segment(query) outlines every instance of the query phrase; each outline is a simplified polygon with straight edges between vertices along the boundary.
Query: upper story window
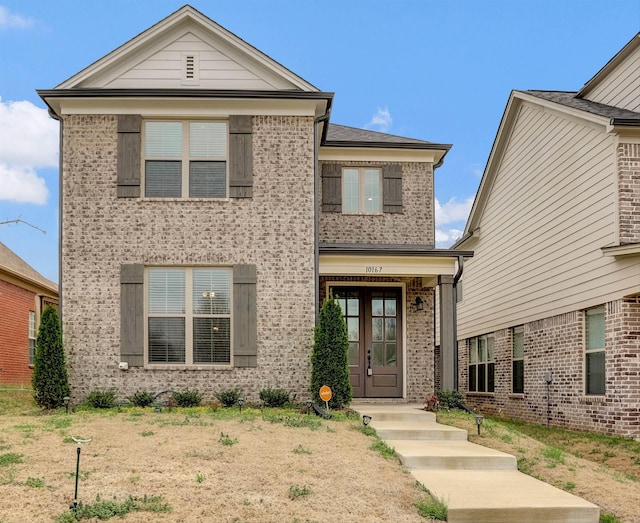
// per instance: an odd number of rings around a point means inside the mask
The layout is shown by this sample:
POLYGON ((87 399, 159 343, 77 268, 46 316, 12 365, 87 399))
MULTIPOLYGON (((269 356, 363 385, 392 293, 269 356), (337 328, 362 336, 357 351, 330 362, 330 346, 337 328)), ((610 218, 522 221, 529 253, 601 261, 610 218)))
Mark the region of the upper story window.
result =
POLYGON ((227 123, 222 121, 150 121, 144 122, 144 193, 146 197, 187 198, 227 198, 227 150, 228 134, 227 123))
POLYGON ((375 168, 355 168, 349 167, 342 170, 342 213, 354 213, 369 214, 382 212, 381 183, 382 178, 381 169, 375 168))
POLYGON ((232 269, 204 267, 192 268, 147 268, 146 294, 147 328, 147 357, 150 364, 204 365, 209 364, 229 365, 231 361, 231 319, 232 269))
POLYGON ((469 392, 494 392, 494 375, 495 371, 494 350, 494 335, 485 335, 469 339, 469 365, 468 369, 469 375, 469 392))
POLYGON ((585 310, 585 391, 587 395, 605 395, 605 310, 603 306, 585 310))

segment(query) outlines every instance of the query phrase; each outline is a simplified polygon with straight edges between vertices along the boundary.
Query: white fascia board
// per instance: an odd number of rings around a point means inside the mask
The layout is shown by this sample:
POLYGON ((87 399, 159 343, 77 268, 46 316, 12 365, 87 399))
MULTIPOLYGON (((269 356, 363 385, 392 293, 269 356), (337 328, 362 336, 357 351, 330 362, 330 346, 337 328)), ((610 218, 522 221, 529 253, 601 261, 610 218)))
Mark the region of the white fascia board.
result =
POLYGON ((402 256, 355 255, 320 254, 319 263, 319 275, 348 276, 403 276, 433 278, 439 275, 455 275, 457 266, 457 259, 452 257, 402 256))
POLYGON ((48 98, 48 102, 58 115, 66 115, 77 114, 81 115, 96 114, 139 114, 145 117, 225 117, 231 114, 240 115, 317 116, 324 113, 325 100, 264 99, 174 98, 126 98, 122 97, 112 98, 70 98, 48 98))
POLYGON ((604 256, 614 257, 631 256, 636 256, 640 255, 640 243, 635 243, 633 244, 621 245, 601 248, 604 256))
POLYGON ((360 148, 350 147, 328 147, 320 146, 318 160, 331 161, 369 161, 394 162, 438 163, 443 156, 445 151, 418 149, 390 148, 382 148, 364 147, 360 148))

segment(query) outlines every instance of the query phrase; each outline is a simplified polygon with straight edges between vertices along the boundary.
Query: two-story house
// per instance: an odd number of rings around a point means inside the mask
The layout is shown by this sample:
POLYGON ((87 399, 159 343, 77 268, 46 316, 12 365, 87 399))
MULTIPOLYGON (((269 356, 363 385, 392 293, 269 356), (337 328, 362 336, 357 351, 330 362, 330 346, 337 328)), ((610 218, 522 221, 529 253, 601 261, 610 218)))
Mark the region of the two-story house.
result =
POLYGON ((37 337, 41 314, 47 305, 58 307, 58 290, 57 285, 40 274, 4 244, 0 242, 0 385, 31 386, 31 381, 37 337))
POLYGON ((541 91, 513 91, 509 99, 463 237, 455 247, 473 249, 476 255, 465 264, 464 287, 458 307, 459 387, 468 392, 468 403, 485 412, 550 425, 640 437, 640 33, 577 92, 541 91))
POLYGON ((190 6, 185 6, 51 90, 38 91, 61 126, 61 301, 64 339, 74 397, 81 398, 92 390, 114 388, 124 397, 138 390, 194 388, 208 395, 235 387, 254 400, 262 388, 280 387, 308 398, 313 330, 321 302, 331 293, 341 302, 351 338, 349 360, 355 397, 387 397, 418 401, 433 392, 436 369, 454 382, 452 281, 458 270, 458 258, 471 253, 435 249, 433 175, 451 146, 329 124, 333 93, 321 91, 190 6), (442 282, 443 356, 434 366, 434 322, 435 288, 442 282))

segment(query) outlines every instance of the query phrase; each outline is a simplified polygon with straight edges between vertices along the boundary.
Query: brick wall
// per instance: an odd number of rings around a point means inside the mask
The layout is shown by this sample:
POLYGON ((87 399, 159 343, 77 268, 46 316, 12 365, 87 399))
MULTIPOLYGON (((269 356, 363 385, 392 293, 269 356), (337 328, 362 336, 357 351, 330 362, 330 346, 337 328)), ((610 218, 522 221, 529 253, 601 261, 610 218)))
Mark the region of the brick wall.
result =
POLYGON ((115 388, 121 398, 139 390, 196 388, 209 397, 217 391, 240 387, 248 398, 255 400, 261 388, 280 387, 303 396, 308 394, 311 343, 314 320, 313 165, 313 118, 267 116, 253 117, 253 154, 254 176, 253 198, 218 201, 120 199, 116 198, 116 117, 101 115, 65 116, 64 127, 62 242, 63 336, 68 355, 70 377, 74 400, 82 399, 90 390, 115 388), (119 273, 121 263, 181 265, 230 265, 240 263, 256 264, 257 271, 258 367, 223 370, 166 370, 133 368, 125 372, 118 369, 120 345, 120 296, 119 273))
MULTIPOLYGON (((524 394, 511 394, 511 374, 512 329, 506 329, 495 332, 495 390, 494 394, 467 393, 467 404, 481 413, 530 422, 564 428, 595 431, 640 438, 640 302, 619 300, 606 304, 606 361, 606 394, 602 396, 587 396, 584 392, 584 376, 583 311, 577 311, 547 318, 524 325, 524 394), (553 381, 548 387, 544 378, 550 371, 553 381)), ((468 344, 461 340, 459 353, 460 387, 466 393, 468 385, 468 344)))
POLYGON ((619 217, 619 240, 621 244, 640 242, 640 144, 620 143, 617 149, 618 173, 618 195, 619 217))
MULTIPOLYGON (((430 163, 408 163, 400 163, 402 170, 403 213, 386 213, 378 215, 362 215, 321 212, 319 222, 321 242, 340 243, 407 244, 430 245, 435 246, 433 183, 433 169, 430 163)), ((385 166, 385 162, 321 162, 320 171, 323 163, 338 163, 343 166, 378 167, 385 166)), ((318 194, 322 194, 321 187, 318 194)))
POLYGON ((20 385, 31 386, 32 370, 29 365, 29 311, 36 311, 35 293, 0 279, 0 384, 7 385, 20 385))

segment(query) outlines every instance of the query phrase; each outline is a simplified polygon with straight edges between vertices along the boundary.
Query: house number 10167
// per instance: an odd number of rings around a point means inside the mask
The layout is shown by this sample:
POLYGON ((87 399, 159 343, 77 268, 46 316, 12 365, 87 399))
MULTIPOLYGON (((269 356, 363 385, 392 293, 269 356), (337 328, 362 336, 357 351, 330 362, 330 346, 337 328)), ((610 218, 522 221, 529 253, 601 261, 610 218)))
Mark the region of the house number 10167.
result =
POLYGON ((366 266, 365 271, 367 273, 381 273, 382 271, 382 266, 366 266))

